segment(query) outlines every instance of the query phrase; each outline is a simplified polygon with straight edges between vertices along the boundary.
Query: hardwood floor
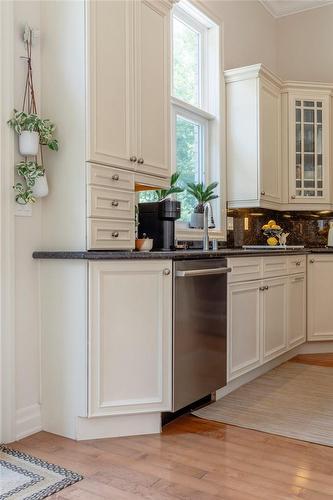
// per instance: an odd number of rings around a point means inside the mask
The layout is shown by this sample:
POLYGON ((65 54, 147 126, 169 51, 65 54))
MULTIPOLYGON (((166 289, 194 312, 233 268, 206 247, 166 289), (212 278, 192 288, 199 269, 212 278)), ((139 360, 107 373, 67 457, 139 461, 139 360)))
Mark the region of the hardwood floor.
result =
MULTIPOLYGON (((78 499, 132 499, 145 498, 153 500, 179 499, 208 500, 212 498, 245 500, 258 499, 272 500, 297 498, 318 500, 333 498, 333 448, 308 443, 223 424, 202 420, 192 416, 184 416, 166 426, 161 435, 155 435, 77 442, 48 433, 42 432, 14 443, 12 447, 82 473, 86 479, 52 497, 63 500, 78 499)), ((333 355, 308 356, 296 357, 295 362, 309 362, 322 365, 333 366, 333 355)))

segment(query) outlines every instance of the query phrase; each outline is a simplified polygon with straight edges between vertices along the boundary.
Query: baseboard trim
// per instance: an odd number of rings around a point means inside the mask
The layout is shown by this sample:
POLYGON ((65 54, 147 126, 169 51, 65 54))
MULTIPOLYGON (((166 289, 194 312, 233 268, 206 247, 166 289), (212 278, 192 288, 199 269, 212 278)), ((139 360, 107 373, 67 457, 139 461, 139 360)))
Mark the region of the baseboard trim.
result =
POLYGON ((38 432, 42 430, 41 415, 41 409, 40 404, 35 404, 30 406, 20 409, 16 411, 16 440, 24 439, 23 438, 38 432))
POLYGON ((299 354, 312 354, 319 353, 317 354, 324 353, 333 353, 333 341, 326 340, 328 341, 308 341, 307 343, 303 344, 299 347, 299 354))
POLYGON ((161 413, 148 413, 146 414, 137 414, 116 416, 87 418, 79 417, 77 419, 77 440, 84 440, 117 437, 136 435, 153 434, 161 433, 161 413))

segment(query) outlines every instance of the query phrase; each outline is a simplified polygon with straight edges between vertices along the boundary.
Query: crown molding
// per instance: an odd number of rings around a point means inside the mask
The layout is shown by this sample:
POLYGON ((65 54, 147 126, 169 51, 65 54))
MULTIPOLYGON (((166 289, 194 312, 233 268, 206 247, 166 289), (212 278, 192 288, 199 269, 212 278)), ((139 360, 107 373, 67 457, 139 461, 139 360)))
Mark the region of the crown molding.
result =
POLYGON ((312 10, 322 8, 329 5, 333 5, 333 0, 298 0, 297 2, 294 0, 289 1, 287 0, 259 0, 263 7, 276 19, 288 16, 293 15, 312 10))

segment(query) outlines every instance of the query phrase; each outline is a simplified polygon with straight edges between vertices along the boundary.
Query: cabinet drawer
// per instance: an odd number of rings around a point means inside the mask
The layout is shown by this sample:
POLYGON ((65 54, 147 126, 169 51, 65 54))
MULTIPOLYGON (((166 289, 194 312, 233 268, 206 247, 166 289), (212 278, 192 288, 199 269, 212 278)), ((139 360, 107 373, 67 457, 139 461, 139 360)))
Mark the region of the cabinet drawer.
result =
POLYGON ((88 249, 103 249, 108 250, 134 249, 135 244, 134 239, 134 232, 135 226, 134 221, 108 220, 96 219, 87 219, 88 249))
POLYGON ((288 272, 291 273, 297 273, 305 271, 306 267, 306 256, 304 255, 297 255, 293 256, 289 256, 288 259, 288 272))
POLYGON ((97 186, 121 189, 134 191, 134 173, 133 173, 110 167, 91 164, 88 164, 87 169, 87 180, 88 184, 93 184, 97 186))
POLYGON ((262 258, 252 257, 234 258, 228 259, 228 266, 233 270, 228 275, 228 280, 230 283, 246 281, 260 279, 262 274, 262 258))
POLYGON ((88 217, 97 217, 123 219, 130 219, 134 220, 135 216, 134 211, 134 193, 129 192, 116 189, 101 188, 93 186, 88 186, 87 209, 87 213, 88 217))
POLYGON ((263 257, 263 277, 265 278, 272 277, 276 277, 288 274, 288 263, 287 256, 273 256, 271 257, 263 257))

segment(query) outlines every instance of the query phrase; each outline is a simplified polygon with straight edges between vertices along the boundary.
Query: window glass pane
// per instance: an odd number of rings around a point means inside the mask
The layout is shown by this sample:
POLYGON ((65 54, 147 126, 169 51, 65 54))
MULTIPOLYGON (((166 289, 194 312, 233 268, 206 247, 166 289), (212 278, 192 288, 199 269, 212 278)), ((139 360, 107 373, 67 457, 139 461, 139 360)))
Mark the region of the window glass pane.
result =
MULTIPOLYGON (((203 128, 201 124, 190 120, 178 114, 176 120, 176 163, 177 171, 180 172, 179 185, 185 188, 188 182, 201 182, 203 179, 203 162, 202 158, 203 146, 203 128)), ((188 221, 193 210, 196 205, 196 200, 185 191, 177 195, 177 199, 182 202, 181 213, 181 221, 188 221)))
POLYGON ((314 126, 311 124, 304 124, 304 151, 307 152, 313 152, 315 151, 314 146, 314 126))
POLYGON ((200 106, 200 34, 175 17, 174 16, 173 22, 173 96, 193 105, 200 106))
POLYGON ((308 110, 304 110, 304 121, 310 123, 314 123, 314 110, 310 110, 310 109, 308 110))
POLYGON ((322 110, 317 110, 317 121, 318 123, 322 123, 322 110))
POLYGON ((303 104, 304 107, 314 107, 314 101, 304 101, 303 104))

